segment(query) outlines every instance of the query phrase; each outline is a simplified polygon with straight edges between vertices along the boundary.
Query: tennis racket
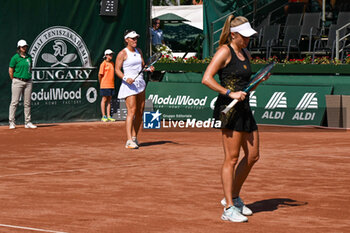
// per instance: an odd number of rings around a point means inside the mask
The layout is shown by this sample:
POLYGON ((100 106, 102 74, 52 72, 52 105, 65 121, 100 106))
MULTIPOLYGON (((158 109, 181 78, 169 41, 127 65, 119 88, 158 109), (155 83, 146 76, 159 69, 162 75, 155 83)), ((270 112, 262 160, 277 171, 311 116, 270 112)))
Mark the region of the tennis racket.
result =
POLYGON ((157 52, 148 59, 147 63, 143 66, 141 70, 136 77, 133 78, 133 80, 134 80, 143 72, 148 68, 155 64, 162 56, 163 55, 159 52, 157 52))
MULTIPOLYGON (((247 93, 248 94, 251 89, 258 85, 261 80, 271 71, 275 64, 275 62, 272 62, 260 69, 259 71, 254 74, 250 80, 248 85, 243 91, 247 93)), ((239 100, 235 99, 228 105, 227 105, 225 109, 220 112, 224 115, 226 115, 228 111, 233 108, 238 101, 239 100)))

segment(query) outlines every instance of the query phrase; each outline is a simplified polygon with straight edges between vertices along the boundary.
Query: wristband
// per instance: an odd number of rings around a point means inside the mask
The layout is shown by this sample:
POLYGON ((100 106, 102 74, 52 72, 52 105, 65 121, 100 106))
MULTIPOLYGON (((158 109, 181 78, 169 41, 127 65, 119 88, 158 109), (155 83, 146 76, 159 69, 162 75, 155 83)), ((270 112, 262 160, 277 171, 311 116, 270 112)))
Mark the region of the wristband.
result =
POLYGON ((228 88, 225 95, 228 96, 229 96, 229 95, 231 92, 230 88, 229 90, 228 88))
POLYGON ((122 79, 122 80, 126 82, 127 78, 125 75, 122 79))

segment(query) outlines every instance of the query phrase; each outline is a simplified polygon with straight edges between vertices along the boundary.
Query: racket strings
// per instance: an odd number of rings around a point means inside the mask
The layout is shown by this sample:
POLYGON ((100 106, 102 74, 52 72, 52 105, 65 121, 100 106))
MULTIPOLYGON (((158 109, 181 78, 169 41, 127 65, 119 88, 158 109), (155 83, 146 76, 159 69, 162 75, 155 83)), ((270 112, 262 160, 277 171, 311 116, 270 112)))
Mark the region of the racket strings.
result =
POLYGON ((148 66, 154 63, 160 59, 161 57, 161 53, 156 53, 151 57, 150 57, 147 63, 147 67, 148 66))
POLYGON ((247 92, 249 91, 263 79, 271 70, 274 67, 275 63, 271 63, 261 69, 253 76, 248 85, 248 87, 244 90, 247 92))

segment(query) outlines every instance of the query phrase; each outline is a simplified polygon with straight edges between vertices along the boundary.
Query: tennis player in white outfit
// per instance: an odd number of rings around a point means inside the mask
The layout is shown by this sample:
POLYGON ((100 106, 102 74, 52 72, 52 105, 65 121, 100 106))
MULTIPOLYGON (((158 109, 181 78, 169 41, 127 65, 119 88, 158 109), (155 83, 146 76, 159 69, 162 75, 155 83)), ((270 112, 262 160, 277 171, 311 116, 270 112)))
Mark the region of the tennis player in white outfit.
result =
MULTIPOLYGON (((141 125, 145 102, 145 91, 146 83, 143 77, 143 74, 138 75, 144 64, 142 52, 137 46, 137 42, 139 35, 135 31, 127 30, 124 35, 126 46, 127 47, 121 50, 117 56, 115 64, 115 70, 118 77, 122 79, 122 83, 118 95, 118 99, 125 99, 127 110, 126 127, 127 141, 125 147, 131 149, 138 149, 139 145, 137 139, 137 135, 141 125)), ((149 71, 153 72, 154 67, 150 67, 149 71)))

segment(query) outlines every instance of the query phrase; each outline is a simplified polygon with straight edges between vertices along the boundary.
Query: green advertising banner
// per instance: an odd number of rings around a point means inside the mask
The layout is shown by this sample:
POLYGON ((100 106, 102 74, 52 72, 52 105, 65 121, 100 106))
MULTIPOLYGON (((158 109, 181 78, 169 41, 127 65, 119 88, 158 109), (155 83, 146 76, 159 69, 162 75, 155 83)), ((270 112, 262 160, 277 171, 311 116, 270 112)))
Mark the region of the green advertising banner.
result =
POLYGON ((42 121, 62 121, 62 119, 74 119, 81 120, 87 117, 96 117, 98 106, 98 90, 99 85, 96 74, 98 67, 92 64, 90 52, 83 39, 73 30, 68 27, 62 26, 53 26, 42 31, 34 40, 29 50, 29 53, 33 59, 32 68, 33 91, 31 96, 33 109, 33 119, 39 119, 42 121))
POLYGON ((256 90, 250 93, 250 105, 257 123, 264 124, 291 125, 321 125, 325 114, 326 106, 325 95, 331 94, 332 88, 331 86, 289 86, 267 85, 260 85, 256 90))
MULTIPOLYGON (((254 91, 250 92, 250 104, 256 120, 260 124, 295 125, 321 125, 324 117, 326 107, 325 96, 330 94, 332 90, 332 86, 289 86, 267 85, 261 85, 254 91)), ((153 82, 148 84, 146 91, 146 98, 153 101, 154 109, 162 113, 162 119, 170 120, 184 120, 188 119, 207 120, 212 117, 214 105, 218 94, 200 83, 165 83, 153 82)))
POLYGON ((159 110, 162 114, 162 119, 182 120, 187 119, 207 120, 212 117, 213 107, 217 97, 217 93, 211 90, 207 87, 198 83, 171 83, 149 82, 146 91, 146 99, 149 99, 153 101, 154 110, 159 110))
MULTIPOLYGON (((77 121, 99 119, 101 115, 100 110, 100 101, 98 77, 98 69, 103 60, 104 51, 108 48, 113 50, 116 54, 125 47, 124 40, 124 30, 133 29, 139 34, 138 47, 142 49, 145 57, 148 53, 147 48, 149 44, 148 33, 150 14, 150 1, 128 0, 109 1, 117 15, 111 16, 101 15, 101 1, 71 0, 50 1, 44 0, 12 0, 10 1, 0 1, 0 22, 1 28, 0 41, 2 48, 0 55, 0 124, 7 124, 8 120, 9 106, 11 99, 11 82, 8 72, 10 59, 16 52, 16 45, 18 40, 25 39, 29 45, 29 53, 33 58, 32 69, 33 91, 31 96, 32 104, 32 123, 77 121)), ((16 114, 16 123, 23 123, 23 103, 19 104, 16 114)), ((115 89, 117 94, 120 83, 117 78, 115 89)))

